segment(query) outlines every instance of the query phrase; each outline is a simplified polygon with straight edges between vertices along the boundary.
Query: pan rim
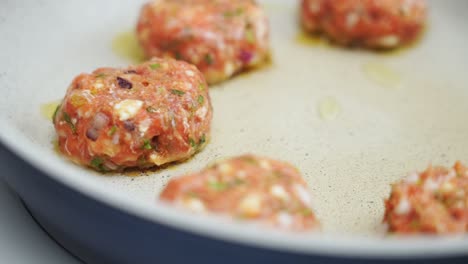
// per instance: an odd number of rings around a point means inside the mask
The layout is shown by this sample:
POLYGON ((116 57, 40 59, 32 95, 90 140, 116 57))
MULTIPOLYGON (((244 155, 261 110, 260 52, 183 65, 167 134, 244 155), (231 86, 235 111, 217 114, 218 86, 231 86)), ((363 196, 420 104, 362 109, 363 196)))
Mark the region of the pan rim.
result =
POLYGON ((38 170, 42 172, 51 179, 64 185, 71 189, 114 209, 119 210, 140 218, 206 237, 256 247, 310 255, 330 255, 342 257, 387 258, 392 259, 415 258, 437 258, 464 255, 468 255, 468 236, 464 235, 453 237, 435 237, 419 236, 408 238, 392 238, 369 237, 356 235, 324 234, 319 233, 308 236, 301 234, 292 234, 259 228, 202 215, 193 215, 157 201, 151 202, 129 200, 125 194, 106 190, 105 185, 90 178, 78 177, 63 164, 54 162, 54 158, 36 145, 18 144, 14 142, 28 142, 27 138, 15 128, 12 123, 1 117, 0 122, 0 142, 10 151, 38 170))

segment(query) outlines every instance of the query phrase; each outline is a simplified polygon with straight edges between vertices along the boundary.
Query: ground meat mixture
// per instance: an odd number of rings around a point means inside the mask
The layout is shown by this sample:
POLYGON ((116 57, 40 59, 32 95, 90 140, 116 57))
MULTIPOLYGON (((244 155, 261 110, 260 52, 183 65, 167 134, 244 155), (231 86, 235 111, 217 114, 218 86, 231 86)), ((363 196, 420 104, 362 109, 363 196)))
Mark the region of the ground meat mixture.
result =
POLYGON ((261 7, 251 0, 239 0, 235 1, 227 0, 155 0, 143 6, 137 27, 137 32, 139 40, 147 57, 170 57, 186 61, 196 65, 204 75, 209 84, 217 83, 230 78, 237 73, 263 64, 269 57, 269 27, 267 18, 261 7))
POLYGON ((82 74, 76 77, 70 86, 62 103, 57 109, 53 119, 58 138, 59 150, 76 163, 91 167, 100 171, 113 171, 133 167, 144 168, 189 158, 204 147, 210 136, 210 125, 212 117, 212 109, 206 82, 203 76, 196 67, 187 63, 170 59, 155 59, 142 64, 122 69, 110 68, 100 68, 89 74, 82 74))
POLYGON ((426 21, 427 11, 427 5, 425 0, 302 0, 301 11, 301 18, 303 27, 306 31, 315 33, 322 32, 338 43, 345 45, 360 45, 372 48, 394 48, 411 42, 416 39, 423 29, 426 21))
POLYGON ((319 224, 312 210, 311 199, 306 183, 297 169, 286 163, 251 155, 245 155, 219 162, 197 173, 173 179, 163 191, 160 196, 161 199, 196 212, 208 212, 231 217, 237 219, 254 221, 285 230, 303 231, 317 228, 319 224))
POLYGON ((398 233, 429 233, 436 234, 459 233, 464 233, 468 232, 468 168, 458 161, 453 168, 449 169, 441 167, 430 167, 425 171, 421 173, 414 173, 410 175, 405 179, 393 185, 390 197, 385 203, 386 209, 384 220, 389 226, 389 232, 398 233))

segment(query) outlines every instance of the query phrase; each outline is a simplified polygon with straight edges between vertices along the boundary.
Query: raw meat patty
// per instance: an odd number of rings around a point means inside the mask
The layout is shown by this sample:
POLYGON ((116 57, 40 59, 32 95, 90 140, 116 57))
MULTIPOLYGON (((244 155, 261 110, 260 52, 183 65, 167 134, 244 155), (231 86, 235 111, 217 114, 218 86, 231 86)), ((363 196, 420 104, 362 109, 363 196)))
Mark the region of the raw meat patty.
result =
POLYGON ((453 168, 449 169, 441 167, 430 167, 425 171, 421 173, 414 173, 410 175, 405 179, 393 185, 390 197, 385 203, 386 209, 384 220, 388 225, 390 232, 399 233, 430 233, 435 234, 458 233, 466 233, 468 230, 468 168, 458 162, 453 168))
POLYGON ((186 61, 196 65, 204 75, 209 84, 217 83, 230 78, 237 73, 261 65, 269 56, 269 27, 267 18, 261 7, 251 0, 239 0, 235 1, 227 0, 155 0, 143 6, 137 27, 138 38, 145 53, 148 57, 156 56, 161 57, 170 57, 186 61))
POLYGON ((203 76, 194 66, 184 62, 171 59, 155 59, 142 64, 123 69, 109 68, 100 68, 90 74, 82 74, 75 78, 70 86, 62 103, 57 109, 53 119, 58 138, 60 151, 76 163, 92 167, 100 171, 109 171, 120 170, 130 167, 150 167, 188 158, 204 147, 210 136, 210 125, 212 117, 212 109, 206 82, 203 76))
POLYGON ((301 18, 304 29, 310 32, 322 32, 329 36, 332 40, 344 45, 360 45, 372 48, 394 48, 414 41, 423 29, 426 21, 427 11, 427 5, 425 0, 302 0, 301 11, 301 18))
POLYGON ((253 221, 286 230, 304 231, 317 228, 319 224, 311 208, 311 198, 305 182, 297 169, 286 163, 251 155, 245 155, 217 163, 205 169, 200 172, 177 178, 171 181, 161 194, 160 198, 181 207, 197 212, 208 212, 231 217, 236 219, 253 221))

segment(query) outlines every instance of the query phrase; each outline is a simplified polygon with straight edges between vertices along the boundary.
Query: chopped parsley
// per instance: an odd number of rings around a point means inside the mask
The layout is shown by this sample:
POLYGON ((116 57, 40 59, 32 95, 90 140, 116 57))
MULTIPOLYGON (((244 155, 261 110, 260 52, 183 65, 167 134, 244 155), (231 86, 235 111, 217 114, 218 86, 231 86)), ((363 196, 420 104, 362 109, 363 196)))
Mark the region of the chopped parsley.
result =
POLYGON ((97 75, 96 74, 95 78, 103 78, 107 75, 105 73, 101 73, 97 75))
POLYGON ((300 214, 301 214, 306 217, 309 216, 313 215, 312 211, 308 208, 303 208, 300 210, 300 214))
POLYGON ((189 142, 192 148, 195 148, 197 145, 194 140, 193 138, 189 138, 189 142))
POLYGON ((198 88, 199 88, 200 91, 204 91, 205 87, 205 85, 201 83, 198 88))
POLYGON ((208 182, 208 187, 213 190, 218 191, 223 191, 227 189, 242 185, 246 183, 244 180, 236 178, 236 179, 226 183, 227 182, 212 181, 208 182))
POLYGON ((206 138, 205 134, 203 134, 200 139, 199 142, 200 147, 202 145, 206 142, 206 138))
POLYGON ((102 172, 105 172, 106 170, 105 166, 104 165, 104 160, 99 157, 96 157, 91 160, 90 165, 94 168, 102 172))
POLYGON ((248 43, 250 44, 254 44, 256 40, 255 38, 255 34, 253 30, 249 28, 250 29, 246 29, 245 33, 245 37, 248 43))
POLYGON ((235 10, 230 10, 223 13, 225 14, 223 14, 225 18, 231 18, 235 16, 241 15, 243 13, 243 9, 242 8, 238 8, 235 10))
POLYGON ((146 111, 150 113, 155 113, 159 110, 152 106, 150 106, 146 108, 146 111))
POLYGON ((117 126, 113 125, 115 126, 112 126, 110 130, 108 131, 108 135, 111 136, 115 134, 117 130, 117 126))
POLYGON ((197 99, 198 102, 201 106, 204 102, 204 97, 201 95, 199 95, 197 99))
POLYGON ((175 58, 178 60, 182 60, 183 58, 182 54, 178 51, 176 51, 175 54, 175 58))
POLYGON ((196 142, 193 138, 189 138, 189 143, 192 148, 198 148, 202 147, 205 142, 206 142, 206 137, 204 133, 200 138, 198 144, 196 142))
POLYGON ((243 159, 242 160, 246 161, 246 162, 251 164, 253 165, 257 165, 257 163, 256 159, 250 156, 245 156, 241 158, 243 159))
POLYGON ((211 65, 214 63, 214 59, 212 55, 209 53, 207 53, 204 58, 206 64, 211 65))
POLYGON ((213 190, 218 191, 222 191, 226 190, 229 186, 225 183, 216 181, 210 181, 212 182, 208 182, 208 187, 213 190))
POLYGON ((410 222, 410 226, 412 229, 416 229, 420 227, 420 222, 417 220, 413 220, 410 222))
POLYGON ((64 120, 70 127, 74 135, 75 133, 76 135, 77 130, 76 132, 76 127, 73 123, 68 113, 64 112, 63 111, 63 116, 64 120))
POLYGON ((171 93, 175 95, 181 96, 185 94, 185 92, 180 90, 173 89, 172 88, 171 93))
POLYGON ((52 120, 54 123, 59 109, 61 106, 61 104, 57 105, 57 106, 54 112, 52 118, 52 120))
POLYGON ((187 196, 191 198, 198 198, 199 196, 196 192, 192 191, 188 191, 190 192, 187 192, 187 196))
POLYGON ((232 185, 233 184, 235 186, 242 185, 246 183, 245 180, 237 178, 233 181, 232 185))
POLYGON ((142 148, 146 150, 151 150, 153 148, 149 140, 145 139, 143 142, 143 144, 142 148))
POLYGON ((154 63, 156 64, 150 64, 150 68, 153 70, 158 69, 162 66, 158 63, 154 63))
POLYGON ((277 178, 281 178, 285 176, 281 171, 276 170, 274 171, 273 171, 272 175, 277 178))

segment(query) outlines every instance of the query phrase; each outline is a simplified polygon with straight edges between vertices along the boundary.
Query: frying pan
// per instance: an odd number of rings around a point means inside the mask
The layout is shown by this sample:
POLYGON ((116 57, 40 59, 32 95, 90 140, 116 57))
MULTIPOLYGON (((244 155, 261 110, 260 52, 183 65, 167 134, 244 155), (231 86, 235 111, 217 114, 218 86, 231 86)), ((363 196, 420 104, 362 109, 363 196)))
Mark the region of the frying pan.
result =
POLYGON ((0 99, 0 162, 2 178, 18 193, 34 217, 60 244, 87 263, 180 263, 193 262, 252 263, 342 263, 392 261, 426 263, 448 262, 468 263, 468 237, 398 237, 385 235, 382 223, 383 199, 388 196, 391 184, 411 171, 424 169, 430 163, 449 166, 458 159, 466 160, 468 152, 468 122, 463 121, 468 109, 467 98, 468 37, 466 33, 468 2, 463 0, 429 1, 431 8, 428 29, 415 46, 395 52, 379 53, 356 49, 344 49, 319 41, 306 39, 300 32, 297 20, 298 1, 261 1, 270 16, 272 39, 273 61, 271 65, 211 88, 214 111, 212 140, 206 149, 188 161, 162 169, 130 174, 100 174, 71 163, 54 151, 54 130, 50 121, 41 114, 41 106, 62 98, 69 83, 75 75, 103 66, 124 66, 132 62, 111 49, 115 37, 132 29, 143 1, 101 1, 7 0, 0 3, 0 80, 2 95, 0 99), (157 201, 157 195, 169 179, 188 172, 199 170, 211 161, 248 152, 288 161, 301 170, 312 192, 315 210, 323 225, 321 232, 303 234, 287 233, 182 211, 157 201))

